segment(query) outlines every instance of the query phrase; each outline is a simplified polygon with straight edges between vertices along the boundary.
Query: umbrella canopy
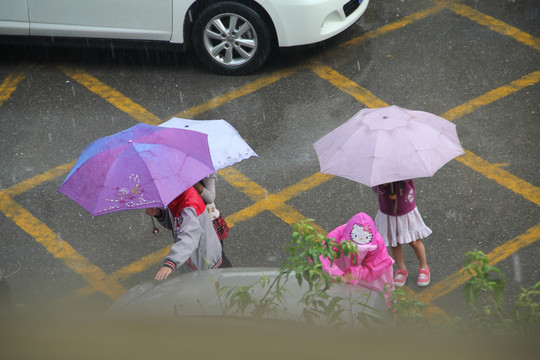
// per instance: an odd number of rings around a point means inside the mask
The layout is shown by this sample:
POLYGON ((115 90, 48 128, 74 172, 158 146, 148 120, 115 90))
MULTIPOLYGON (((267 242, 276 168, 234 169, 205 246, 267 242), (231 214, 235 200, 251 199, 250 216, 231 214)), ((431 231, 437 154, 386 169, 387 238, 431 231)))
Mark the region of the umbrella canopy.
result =
POLYGON ((121 210, 166 206, 180 194, 197 182, 215 171, 211 159, 208 144, 207 135, 194 131, 166 128, 142 123, 118 133, 96 140, 83 151, 58 191, 77 202, 94 216, 121 210))
POLYGON ((447 162, 464 153, 458 139, 455 124, 428 112, 409 110, 394 105, 389 107, 361 110, 346 122, 317 141, 314 145, 320 164, 321 172, 347 178, 369 186, 374 186, 391 182, 422 177, 430 177, 447 162))
POLYGON ((214 166, 216 170, 221 169, 248 158, 252 156, 258 156, 243 139, 235 128, 226 121, 222 119, 218 120, 193 120, 174 117, 160 125, 163 127, 187 129, 207 134, 211 157, 214 166))

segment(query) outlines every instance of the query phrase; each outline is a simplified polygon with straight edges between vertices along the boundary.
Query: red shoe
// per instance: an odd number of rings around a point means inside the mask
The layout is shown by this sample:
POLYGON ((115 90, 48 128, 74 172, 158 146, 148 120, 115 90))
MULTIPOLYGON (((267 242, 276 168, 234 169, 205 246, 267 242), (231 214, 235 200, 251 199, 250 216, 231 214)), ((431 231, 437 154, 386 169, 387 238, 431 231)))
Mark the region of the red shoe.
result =
POLYGON ((406 270, 397 270, 393 280, 394 282, 394 286, 399 287, 401 287, 405 285, 408 275, 408 271, 406 270))
POLYGON ((430 270, 428 266, 427 268, 423 269, 419 269, 419 271, 417 281, 417 285, 421 287, 425 287, 429 285, 430 281, 430 270))

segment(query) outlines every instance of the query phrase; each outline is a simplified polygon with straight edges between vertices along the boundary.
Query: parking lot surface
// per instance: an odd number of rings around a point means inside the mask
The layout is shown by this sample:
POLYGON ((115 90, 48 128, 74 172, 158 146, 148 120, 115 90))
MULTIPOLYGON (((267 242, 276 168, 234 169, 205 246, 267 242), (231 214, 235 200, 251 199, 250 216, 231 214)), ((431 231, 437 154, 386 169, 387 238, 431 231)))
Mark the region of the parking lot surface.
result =
MULTIPOLYGON (((461 289, 467 278, 461 275, 464 253, 477 249, 486 253, 492 264, 500 268, 507 279, 505 297, 510 304, 521 289, 539 281, 540 195, 540 124, 540 6, 536 0, 406 1, 372 0, 363 18, 345 33, 315 48, 275 56, 261 71, 248 76, 230 77, 211 74, 190 55, 165 49, 65 48, 2 44, 0 48, 0 267, 11 289, 14 304, 30 308, 43 303, 91 305, 104 310, 132 286, 152 279, 173 241, 167 230, 153 237, 151 221, 142 210, 113 213, 93 218, 77 204, 56 192, 82 150, 95 139, 121 131, 138 123, 159 124, 175 116, 193 119, 224 119, 231 123, 259 155, 218 172, 217 205, 232 228, 224 246, 234 266, 281 266, 294 224, 303 219, 313 219, 316 230, 327 233, 361 210, 375 217, 378 202, 370 187, 321 173, 312 144, 364 107, 397 106, 434 113, 455 123, 465 154, 450 162, 431 178, 415 180, 419 210, 433 233, 425 242, 433 282, 423 290, 410 279, 406 288, 436 313, 451 317, 467 313, 461 289)), ((416 260, 411 249, 405 249, 405 260, 414 275, 416 260)))

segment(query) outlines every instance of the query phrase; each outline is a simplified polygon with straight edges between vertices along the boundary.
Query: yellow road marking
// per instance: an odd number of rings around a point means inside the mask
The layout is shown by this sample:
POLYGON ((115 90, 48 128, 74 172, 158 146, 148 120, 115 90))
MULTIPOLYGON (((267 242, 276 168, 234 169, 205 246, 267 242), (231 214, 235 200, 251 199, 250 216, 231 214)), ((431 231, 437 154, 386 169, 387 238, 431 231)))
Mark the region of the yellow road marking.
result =
MULTIPOLYGON (((227 217, 226 221, 233 225, 237 222, 240 222, 254 217, 258 214, 264 211, 269 211, 291 226, 301 220, 307 218, 290 206, 284 203, 299 194, 317 186, 333 178, 333 176, 325 174, 319 173, 304 179, 297 183, 282 190, 276 194, 271 194, 232 167, 228 167, 219 173, 225 180, 251 198, 255 203, 227 217)), ((326 234, 325 230, 315 224, 312 224, 316 231, 326 234)))
POLYGON ((58 66, 65 74, 87 88, 92 92, 99 96, 120 110, 126 113, 140 122, 153 125, 157 125, 161 123, 161 120, 157 117, 132 100, 128 98, 121 93, 92 76, 75 67, 67 66, 58 66))
MULTIPOLYGON (((435 5, 424 10, 414 13, 394 22, 383 26, 375 30, 369 32, 361 36, 352 39, 344 43, 339 45, 338 48, 342 48, 354 46, 359 44, 370 39, 373 39, 394 31, 398 30, 406 26, 428 17, 440 11, 446 7, 445 5, 435 4, 435 5)), ((331 50, 326 54, 330 55, 335 51, 331 50)))
POLYGON ((274 83, 298 71, 299 67, 292 67, 274 73, 268 76, 260 78, 237 89, 225 93, 210 100, 174 115, 176 117, 191 119, 201 114, 214 109, 245 95, 249 94, 274 83))
POLYGON ((218 174, 223 177, 226 181, 234 187, 242 192, 252 199, 258 201, 266 198, 269 194, 266 190, 256 183, 252 181, 247 177, 237 170, 231 167, 228 167, 218 171, 218 174))
POLYGON ((465 154, 455 159, 456 160, 486 177, 495 181, 502 186, 521 196, 537 205, 540 205, 540 189, 506 171, 500 168, 500 165, 490 163, 478 156, 467 150, 465 150, 465 154))
POLYGON ((12 199, 3 190, 0 194, 0 211, 4 214, 23 230, 31 236, 47 250, 52 255, 56 258, 61 260, 66 266, 86 280, 90 285, 107 296, 113 301, 123 294, 126 290, 123 286, 108 277, 103 271, 77 252, 69 243, 58 238, 57 234, 39 220, 32 214, 12 199))
POLYGON ((388 104, 375 96, 368 90, 360 86, 330 67, 314 60, 308 62, 308 68, 320 77, 344 92, 350 95, 360 102, 364 103, 366 106, 375 108, 378 107, 386 107, 388 104))
MULTIPOLYGON (((536 225, 523 234, 497 247, 487 254, 490 265, 494 265, 510 256, 519 250, 539 240, 540 238, 540 225, 536 225)), ((449 276, 443 280, 431 286, 416 296, 418 300, 429 303, 445 295, 470 279, 470 276, 462 274, 463 269, 462 269, 457 272, 449 276)))
POLYGON ((16 90, 19 83, 26 78, 27 74, 19 70, 8 75, 6 79, 0 85, 0 106, 2 106, 10 97, 12 93, 16 90))
POLYGON ((28 179, 12 186, 6 190, 6 194, 12 196, 16 196, 21 194, 38 186, 42 183, 52 180, 60 176, 67 174, 75 163, 75 161, 68 163, 64 164, 28 179))
POLYGON ((540 81, 540 70, 537 70, 518 79, 508 84, 488 92, 453 109, 452 109, 441 115, 441 117, 451 121, 464 116, 480 108, 520 90, 528 86, 534 85, 540 81))
MULTIPOLYGON (((170 244, 148 255, 143 257, 132 263, 120 269, 115 271, 107 277, 113 281, 118 281, 127 279, 135 274, 148 270, 152 266, 162 261, 166 257, 170 250, 170 244)), ((74 291, 73 293, 63 297, 58 301, 63 302, 68 302, 73 301, 80 297, 89 296, 99 290, 90 285, 74 291)))
POLYGON ((516 28, 504 22, 482 13, 468 6, 462 4, 448 3, 448 8, 456 13, 492 30, 514 39, 519 42, 540 52, 540 39, 539 39, 516 28))

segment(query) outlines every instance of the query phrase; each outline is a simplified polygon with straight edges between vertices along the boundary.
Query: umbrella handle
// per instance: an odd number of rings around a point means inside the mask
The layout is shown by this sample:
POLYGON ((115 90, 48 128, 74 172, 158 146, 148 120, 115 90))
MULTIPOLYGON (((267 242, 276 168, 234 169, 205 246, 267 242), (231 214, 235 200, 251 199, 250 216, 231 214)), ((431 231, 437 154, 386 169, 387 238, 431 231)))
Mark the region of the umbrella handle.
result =
POLYGON ((390 193, 389 198, 393 200, 394 200, 394 209, 393 207, 394 214, 397 214, 397 198, 394 187, 394 183, 390 183, 390 193))
POLYGON ((396 193, 394 187, 394 183, 390 183, 390 193, 389 198, 393 200, 395 200, 397 198, 396 193))
POLYGON ((153 227, 152 233, 153 235, 157 235, 159 234, 159 230, 156 226, 154 220, 154 216, 150 215, 153 227))

